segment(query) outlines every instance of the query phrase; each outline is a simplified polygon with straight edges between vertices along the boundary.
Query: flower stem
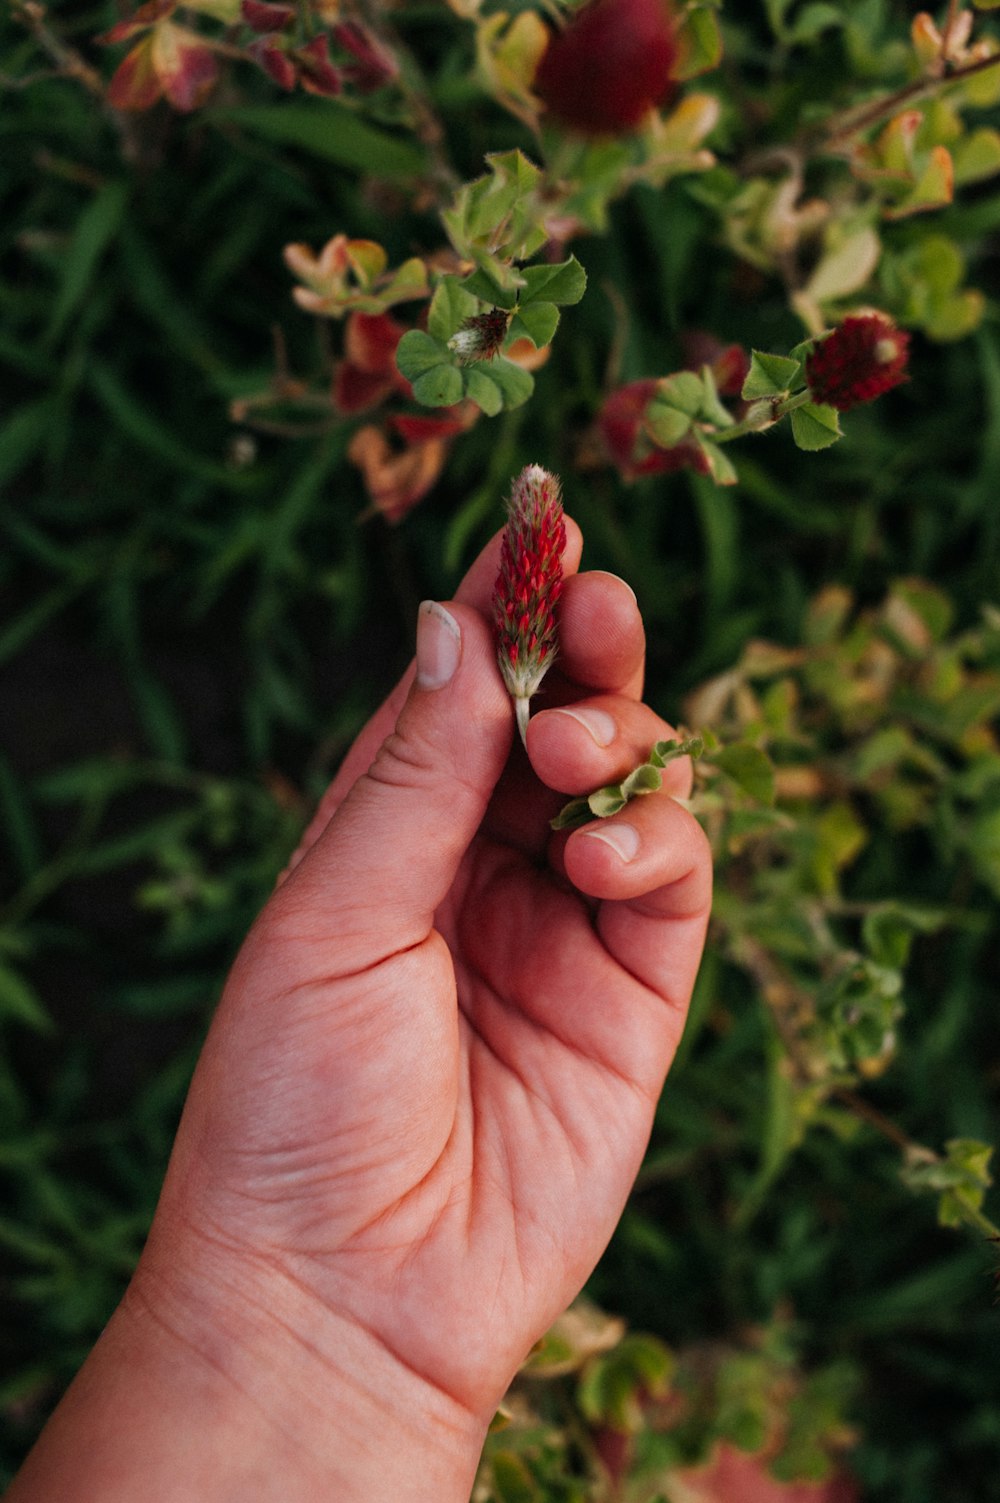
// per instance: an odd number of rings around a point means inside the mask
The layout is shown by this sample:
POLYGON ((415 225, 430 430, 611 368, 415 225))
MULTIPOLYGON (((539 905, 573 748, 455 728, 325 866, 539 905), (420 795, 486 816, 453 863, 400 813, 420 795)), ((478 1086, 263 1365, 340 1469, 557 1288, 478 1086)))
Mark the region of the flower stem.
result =
POLYGON ((710 434, 713 444, 723 444, 750 433, 766 431, 788 414, 797 409, 808 404, 813 398, 807 388, 788 396, 772 401, 770 416, 764 423, 760 419, 759 404, 755 404, 756 412, 752 409, 745 419, 710 434))
POLYGON ((530 704, 529 697, 514 697, 516 721, 522 743, 527 751, 527 728, 530 712, 529 708, 530 704))

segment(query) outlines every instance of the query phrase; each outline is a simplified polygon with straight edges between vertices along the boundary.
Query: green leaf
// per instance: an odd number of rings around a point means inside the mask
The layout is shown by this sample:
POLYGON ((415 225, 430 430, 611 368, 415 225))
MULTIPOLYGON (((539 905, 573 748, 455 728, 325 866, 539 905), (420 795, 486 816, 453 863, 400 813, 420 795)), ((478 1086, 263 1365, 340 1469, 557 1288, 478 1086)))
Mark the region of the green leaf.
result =
POLYGON ((541 223, 534 192, 540 177, 540 170, 518 150, 487 155, 488 172, 478 179, 459 188, 451 207, 442 213, 442 222, 457 252, 473 259, 504 287, 519 286, 523 278, 509 263, 529 258, 544 244, 546 233, 541 223))
POLYGON ((504 396, 496 382, 491 379, 489 371, 481 366, 469 366, 464 372, 465 395, 478 406, 488 416, 495 416, 504 408, 504 396))
POLYGON ((621 787, 627 799, 657 791, 662 787, 662 773, 656 766, 650 763, 645 763, 635 769, 623 780, 621 787))
POLYGON ((702 397, 700 415, 706 421, 724 428, 730 426, 733 421, 732 416, 719 399, 717 384, 711 367, 706 364, 701 367, 700 376, 702 384, 702 397))
POLYGON ((609 785, 597 790, 588 797, 587 804, 592 815, 601 818, 609 818, 626 806, 628 798, 621 784, 616 785, 609 785))
POLYGON ((835 6, 822 0, 814 0, 814 3, 806 4, 796 17, 785 38, 790 43, 807 43, 814 40, 824 31, 845 25, 845 17, 835 6))
POLYGON ((754 350, 751 354, 751 366, 743 385, 741 395, 744 400, 750 400, 781 395, 790 390, 801 374, 801 364, 796 359, 754 350))
POLYGON ((587 822, 591 818, 591 813, 588 798, 582 797, 571 800, 565 804, 558 814, 550 820, 550 827, 555 830, 574 828, 587 822))
POLYGON ((16 972, 4 966, 0 968, 0 1019, 6 1018, 24 1024, 38 1032, 52 1032, 54 1028, 52 1020, 33 988, 16 972))
POLYGON ((578 303, 584 295, 587 284, 587 273, 574 255, 566 261, 561 263, 522 267, 523 285, 519 300, 522 305, 544 298, 545 301, 561 305, 570 305, 578 303))
POLYGON ((463 375, 454 365, 439 364, 418 377, 412 384, 414 398, 424 405, 434 407, 453 406, 461 400, 463 393, 463 375))
POLYGON ((606 818, 618 813, 632 798, 659 790, 662 786, 662 770, 670 761, 685 755, 698 756, 702 754, 704 744, 702 738, 695 737, 680 741, 675 739, 658 741, 652 748, 647 761, 637 767, 620 783, 608 785, 596 790, 587 797, 570 800, 550 822, 551 828, 555 830, 576 828, 588 822, 591 817, 606 818))
POLYGON ((704 386, 700 376, 691 371, 679 371, 658 381, 656 396, 653 401, 675 409, 691 418, 700 417, 704 395, 704 386))
POLYGON ((993 128, 981 127, 962 137, 952 148, 955 185, 961 186, 993 176, 1000 171, 1000 132, 993 128))
POLYGON ((50 394, 4 413, 6 419, 0 427, 0 486, 4 485, 21 471, 45 443, 54 417, 57 411, 57 404, 50 394))
POLYGON ((402 336, 396 351, 396 364, 403 377, 412 382, 425 373, 443 364, 451 364, 451 355, 444 343, 421 330, 410 330, 402 336))
POLYGON ((526 336, 538 348, 542 348, 552 342, 561 315, 553 302, 539 301, 520 308, 511 323, 508 335, 512 340, 526 336))
POLYGON ((509 409, 518 407, 528 400, 534 388, 534 380, 531 374, 500 355, 490 362, 488 373, 489 379, 502 391, 504 398, 504 406, 509 409))
POLYGON ((712 755, 711 762, 729 779, 756 801, 767 804, 773 804, 775 797, 774 769, 769 759, 760 748, 744 743, 725 745, 712 755))
POLYGON ((646 409, 645 420, 645 428, 655 442, 665 448, 670 448, 681 442, 691 430, 692 418, 677 408, 654 399, 646 409))
POLYGON ((509 309, 515 306, 520 288, 504 286, 495 281, 486 269, 479 267, 461 282, 461 286, 479 300, 490 305, 509 309))
POLYGON ((540 1503, 541 1495, 523 1460, 513 1452, 499 1451, 492 1456, 491 1467, 493 1478, 493 1489, 498 1503, 540 1503))
POLYGON ((867 283, 877 267, 882 249, 880 237, 873 227, 866 225, 826 250, 815 267, 804 290, 806 296, 818 303, 849 296, 857 292, 867 283))
POLYGON ((703 438, 699 437, 699 445, 709 464, 709 474, 716 485, 727 486, 736 484, 739 478, 736 469, 726 453, 718 446, 703 438))
POLYGON ((45 337, 45 343, 52 343, 63 330, 67 321, 83 302, 93 282, 102 254, 120 226, 127 200, 127 188, 123 182, 109 182, 98 192, 81 214, 66 252, 61 286, 53 307, 45 337))
POLYGON ((397 136, 369 123, 353 110, 329 99, 321 101, 205 110, 199 114, 199 121, 240 127, 250 133, 270 141, 294 147, 368 177, 411 180, 422 175, 427 161, 423 150, 414 145, 412 137, 397 136))
POLYGON ((721 31, 714 10, 707 6, 691 8, 684 16, 677 31, 678 56, 673 71, 673 77, 682 82, 717 68, 721 60, 723 48, 721 31))
MULTIPOLYGON (((479 306, 477 298, 464 288, 456 277, 446 276, 439 284, 432 299, 428 313, 427 328, 430 336, 445 343, 462 325, 469 318, 477 313, 479 306)), ((415 334, 421 331, 408 331, 415 334)))
POLYGON ((955 1138, 945 1144, 946 1156, 942 1159, 917 1149, 910 1150, 900 1177, 909 1188, 919 1191, 929 1190, 939 1195, 938 1218, 940 1224, 947 1226, 970 1224, 979 1229, 980 1210, 987 1190, 993 1182, 988 1165, 993 1151, 990 1144, 973 1139, 955 1138))
POLYGON ((827 448, 842 436, 837 410, 828 405, 811 403, 793 411, 791 415, 792 435, 797 446, 804 451, 817 451, 827 448))
POLYGON ((683 740, 672 739, 657 741, 651 750, 648 762, 655 767, 663 768, 671 761, 684 756, 689 756, 696 759, 703 755, 706 745, 704 737, 693 737, 683 740))

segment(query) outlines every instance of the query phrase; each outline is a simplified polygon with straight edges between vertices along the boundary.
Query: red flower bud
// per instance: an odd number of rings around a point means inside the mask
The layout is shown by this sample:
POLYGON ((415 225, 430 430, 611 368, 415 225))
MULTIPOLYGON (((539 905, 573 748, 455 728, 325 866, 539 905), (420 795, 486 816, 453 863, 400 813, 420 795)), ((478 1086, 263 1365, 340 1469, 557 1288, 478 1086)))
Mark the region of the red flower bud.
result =
POLYGON ((328 51, 328 36, 323 32, 294 52, 293 56, 298 66, 299 81, 303 89, 310 93, 332 97, 338 95, 343 87, 340 71, 330 62, 328 51))
POLYGON ((677 49, 669 0, 588 0, 563 31, 553 34, 536 72, 533 88, 559 122, 581 133, 595 135, 627 132, 638 126, 650 109, 664 102, 672 91, 677 49))
POLYGON ((272 3, 268 0, 241 0, 240 19, 254 31, 260 34, 265 34, 282 31, 290 25, 295 17, 295 9, 292 5, 272 3))
POLYGON ((296 85, 298 74, 294 63, 280 44, 269 36, 256 38, 246 49, 248 54, 268 76, 282 88, 290 92, 296 85))
POLYGON ((398 77, 399 69, 396 60, 367 28, 355 21, 343 21, 331 28, 335 43, 354 57, 356 61, 344 67, 344 74, 361 94, 372 92, 398 77))
POLYGON ((566 535, 559 480, 536 464, 526 467, 514 481, 508 505, 508 522, 502 538, 500 568, 494 588, 493 609, 499 667, 515 704, 519 729, 525 741, 529 702, 555 658, 557 649, 557 608, 563 583, 562 558, 566 535))
POLYGON ((848 317, 828 335, 818 342, 806 360, 806 379, 812 399, 843 411, 873 400, 907 379, 909 334, 898 329, 884 313, 873 313, 848 317))

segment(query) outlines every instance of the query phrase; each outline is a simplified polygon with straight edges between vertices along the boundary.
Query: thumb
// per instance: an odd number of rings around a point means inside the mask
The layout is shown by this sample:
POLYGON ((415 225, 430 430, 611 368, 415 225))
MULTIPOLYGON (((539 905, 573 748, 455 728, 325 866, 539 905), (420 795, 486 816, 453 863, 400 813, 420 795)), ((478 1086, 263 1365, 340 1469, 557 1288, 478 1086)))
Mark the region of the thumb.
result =
POLYGON ((418 613, 416 655, 409 690, 393 731, 386 737, 367 772, 357 780, 320 837, 275 897, 287 901, 309 936, 337 946, 337 972, 356 971, 421 942, 433 927, 435 910, 447 894, 508 758, 512 736, 512 709, 497 666, 492 632, 478 610, 456 603, 423 602, 418 613))

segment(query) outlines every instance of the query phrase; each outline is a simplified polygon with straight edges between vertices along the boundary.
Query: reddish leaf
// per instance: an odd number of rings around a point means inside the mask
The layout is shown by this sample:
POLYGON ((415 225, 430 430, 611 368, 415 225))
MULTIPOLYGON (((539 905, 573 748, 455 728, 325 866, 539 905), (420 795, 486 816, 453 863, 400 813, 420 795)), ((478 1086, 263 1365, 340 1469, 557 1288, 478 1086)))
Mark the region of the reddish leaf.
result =
POLYGON ((386 375, 395 372, 395 352, 405 328, 387 314, 373 315, 355 311, 348 319, 345 331, 345 353, 349 361, 363 372, 386 375))
POLYGON ((738 344, 725 345, 713 335, 701 329, 685 330, 681 335, 681 342, 684 353, 686 368, 699 372, 705 364, 710 366, 720 397, 738 397, 750 368, 750 358, 746 351, 738 344))
POLYGON ((441 474, 448 452, 447 440, 439 438, 408 448, 401 453, 393 452, 384 433, 372 425, 365 425, 355 434, 348 449, 348 457, 361 471, 373 508, 393 523, 400 521, 412 507, 426 495, 441 474))
POLYGON ((247 46, 247 52, 258 65, 274 82, 287 91, 294 90, 298 75, 295 65, 281 46, 268 38, 261 38, 247 46))
POLYGON ((838 1472, 822 1482, 802 1481, 784 1482, 772 1477, 762 1456, 741 1451, 725 1441, 719 1443, 707 1462, 699 1467, 688 1468, 671 1474, 671 1496, 678 1503, 778 1503, 860 1503, 856 1483, 845 1473, 838 1472))
POLYGON ((468 428, 470 424, 461 407, 440 409, 440 416, 402 414, 394 415, 389 421, 390 428, 401 437, 408 446, 416 446, 434 439, 454 436, 468 428))
POLYGON ((341 361, 335 370, 332 393, 334 405, 341 414, 347 416, 357 414, 374 407, 391 395, 396 388, 394 380, 390 376, 366 372, 350 361, 341 361))
POLYGON ((335 96, 340 94, 342 87, 341 72, 329 61, 328 48, 328 37, 323 34, 314 38, 305 46, 296 50, 293 55, 298 64, 300 84, 308 92, 325 96, 335 96))
POLYGON ((134 35, 148 28, 160 20, 172 14, 176 8, 177 0, 149 0, 129 17, 125 18, 94 39, 100 45, 109 45, 128 40, 134 35))
POLYGON ((354 57, 357 61, 344 69, 344 74, 361 94, 372 92, 397 77, 399 70, 396 61, 383 45, 362 25, 353 21, 345 21, 333 26, 332 33, 335 43, 354 57))
POLYGON ((170 102, 179 111, 190 112, 203 103, 213 88, 219 76, 219 63, 213 50, 194 33, 164 21, 158 25, 152 34, 153 60, 163 91, 170 102))
POLYGON ((241 20, 257 33, 266 34, 282 31, 291 24, 295 16, 294 7, 288 5, 269 3, 269 0, 242 0, 240 11, 241 20))
POLYGON ((107 101, 114 109, 142 111, 149 108, 161 98, 163 89, 156 71, 153 54, 153 36, 147 35, 122 60, 111 79, 106 94, 107 101))

